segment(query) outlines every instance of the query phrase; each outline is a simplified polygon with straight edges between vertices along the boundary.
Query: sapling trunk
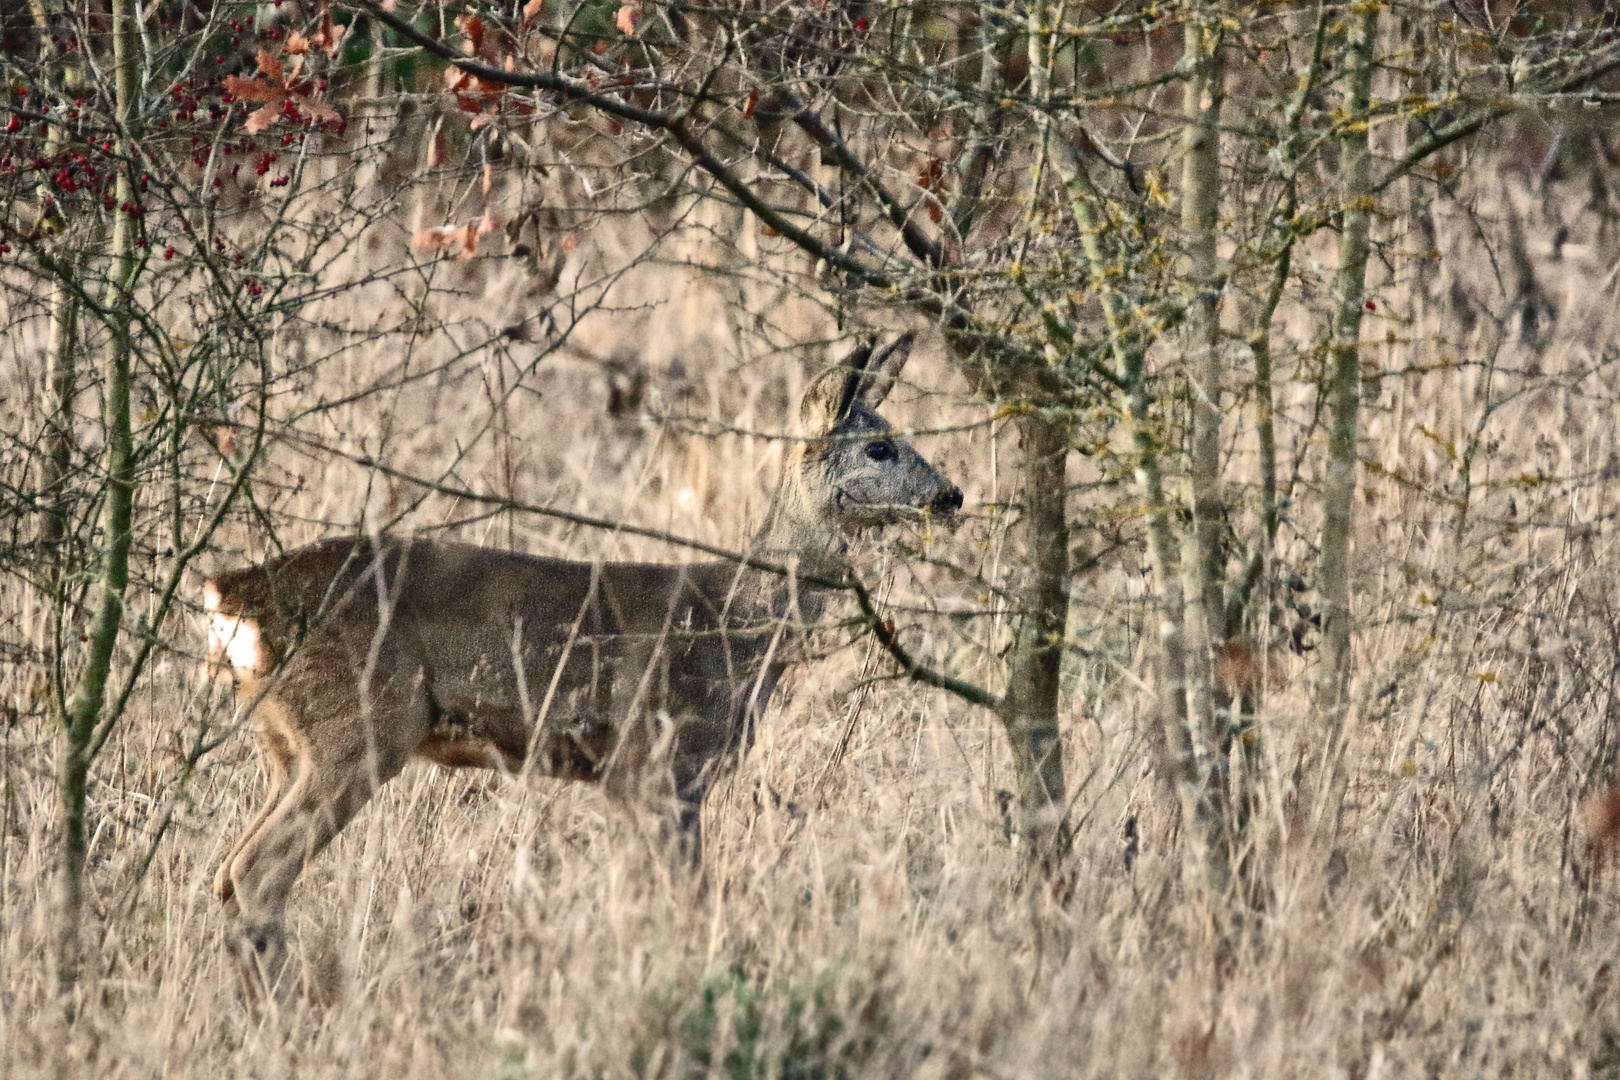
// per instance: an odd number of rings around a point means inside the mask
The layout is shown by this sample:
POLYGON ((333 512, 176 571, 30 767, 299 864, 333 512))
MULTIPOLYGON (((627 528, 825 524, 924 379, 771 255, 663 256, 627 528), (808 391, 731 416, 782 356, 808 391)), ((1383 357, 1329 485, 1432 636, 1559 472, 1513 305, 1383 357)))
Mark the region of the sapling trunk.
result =
POLYGON ((1213 680, 1214 656, 1225 640, 1224 559, 1221 540, 1226 517, 1220 486, 1220 444, 1223 384, 1226 378, 1220 341, 1220 271, 1217 253, 1219 197, 1219 121, 1224 92, 1219 27, 1192 16, 1184 28, 1184 50, 1191 72, 1183 87, 1182 190, 1181 220, 1187 312, 1182 346, 1191 394, 1191 444, 1190 479, 1193 522, 1187 558, 1183 561, 1188 638, 1188 736, 1203 744, 1210 788, 1201 798, 1211 803, 1209 858, 1222 860, 1221 835, 1232 828, 1231 807, 1225 798, 1230 702, 1219 697, 1213 680))
POLYGON ((95 615, 87 633, 86 655, 74 691, 66 704, 59 767, 59 788, 62 814, 59 862, 58 980, 64 986, 76 982, 78 945, 84 898, 84 871, 87 852, 86 808, 91 746, 105 700, 112 659, 121 627, 131 548, 134 471, 131 419, 131 295, 136 268, 136 219, 124 209, 137 201, 127 164, 135 155, 131 130, 137 91, 134 0, 111 0, 111 24, 119 154, 127 166, 118 172, 108 288, 106 297, 108 338, 104 357, 103 386, 106 475, 102 514, 103 534, 95 615))
POLYGON ((1069 539, 1066 504, 1067 425, 1060 419, 1033 413, 1019 417, 1017 424, 1024 446, 1022 525, 1026 539, 1027 579, 1019 594, 1020 617, 1009 661, 1008 686, 1000 717, 1007 732, 1015 766, 1021 832, 1028 843, 1030 858, 1047 866, 1067 847, 1064 774, 1059 727, 1059 684, 1068 609, 1069 539))
POLYGON ((1320 577, 1324 611, 1321 673, 1316 692, 1316 706, 1331 771, 1321 810, 1327 822, 1335 818, 1346 787, 1342 751, 1351 669, 1351 612, 1349 551, 1353 520, 1360 397, 1360 341, 1365 299, 1365 276, 1370 250, 1369 234, 1373 203, 1367 118, 1372 76, 1372 56, 1377 30, 1377 7, 1371 6, 1350 21, 1344 57, 1346 96, 1340 150, 1342 225, 1337 272, 1332 285, 1333 311, 1327 376, 1324 384, 1329 420, 1328 453, 1322 498, 1323 522, 1320 555, 1320 577))

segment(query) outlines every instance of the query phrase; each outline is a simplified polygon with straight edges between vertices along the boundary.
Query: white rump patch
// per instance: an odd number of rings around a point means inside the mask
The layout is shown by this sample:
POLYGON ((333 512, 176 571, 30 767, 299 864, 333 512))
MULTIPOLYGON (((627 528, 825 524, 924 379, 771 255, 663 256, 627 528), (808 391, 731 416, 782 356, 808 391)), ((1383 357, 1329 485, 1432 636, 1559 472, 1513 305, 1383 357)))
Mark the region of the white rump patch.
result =
POLYGON ((257 671, 259 667, 261 644, 259 629, 253 620, 245 617, 227 615, 218 611, 220 595, 213 583, 209 582, 204 585, 204 605, 209 614, 209 656, 214 662, 225 661, 234 669, 241 671, 257 671))

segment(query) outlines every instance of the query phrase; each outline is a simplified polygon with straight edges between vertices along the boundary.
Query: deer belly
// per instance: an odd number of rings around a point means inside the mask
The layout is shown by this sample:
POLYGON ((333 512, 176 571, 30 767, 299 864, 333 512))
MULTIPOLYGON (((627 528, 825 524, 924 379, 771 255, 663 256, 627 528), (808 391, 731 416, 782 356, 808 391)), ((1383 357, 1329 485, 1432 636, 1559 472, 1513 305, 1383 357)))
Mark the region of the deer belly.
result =
POLYGON ((521 675, 508 655, 503 662, 482 661, 460 674, 437 671, 431 691, 436 714, 417 750, 421 756, 450 767, 498 767, 516 771, 525 767, 537 774, 575 780, 597 780, 617 746, 611 671, 584 647, 558 671, 559 653, 526 656, 521 675))
POLYGON ((523 764, 528 742, 521 711, 513 708, 484 708, 474 711, 453 708, 447 709, 436 701, 431 720, 416 749, 417 754, 446 767, 473 767, 519 769, 523 764))

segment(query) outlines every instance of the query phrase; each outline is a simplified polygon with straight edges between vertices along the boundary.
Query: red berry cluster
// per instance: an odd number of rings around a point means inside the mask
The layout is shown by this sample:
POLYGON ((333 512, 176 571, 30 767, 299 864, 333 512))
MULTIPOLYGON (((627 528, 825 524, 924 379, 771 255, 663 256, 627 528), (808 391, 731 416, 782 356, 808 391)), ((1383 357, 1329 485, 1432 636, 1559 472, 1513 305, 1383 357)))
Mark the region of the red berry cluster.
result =
MULTIPOLYGON (((75 98, 27 85, 0 86, 0 195, 38 209, 0 221, 0 255, 11 255, 19 239, 37 243, 89 215, 125 215, 136 224, 136 245, 169 261, 185 247, 166 242, 164 203, 148 203, 148 185, 155 183, 158 191, 208 185, 202 194, 212 198, 233 186, 244 195, 290 187, 291 174, 277 171, 280 150, 303 143, 311 131, 343 135, 346 124, 327 100, 323 71, 343 32, 334 33, 329 14, 322 30, 304 35, 285 23, 278 28, 259 26, 251 13, 224 19, 228 33, 216 36, 206 69, 178 78, 165 88, 159 115, 146 115, 140 151, 133 154, 111 141, 113 104, 101 93, 75 98), (156 181, 144 173, 132 184, 134 195, 118 196, 117 181, 148 162, 161 162, 156 181), (245 101, 232 93, 250 81, 283 97, 250 94, 245 101), (286 72, 264 60, 268 54, 286 62, 286 72), (226 122, 229 141, 218 142, 219 123, 226 122)), ((51 37, 58 54, 81 51, 79 38, 70 34, 51 37)), ((261 296, 266 286, 250 278, 242 284, 248 296, 261 296)))

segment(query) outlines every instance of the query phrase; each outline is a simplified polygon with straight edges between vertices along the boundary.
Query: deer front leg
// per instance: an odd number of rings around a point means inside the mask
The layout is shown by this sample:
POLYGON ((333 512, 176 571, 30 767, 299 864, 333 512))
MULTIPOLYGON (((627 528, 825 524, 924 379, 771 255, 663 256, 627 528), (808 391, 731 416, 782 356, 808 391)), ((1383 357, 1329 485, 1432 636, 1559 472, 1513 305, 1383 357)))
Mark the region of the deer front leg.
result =
POLYGON ((701 809, 713 772, 710 762, 695 761, 681 750, 678 723, 662 712, 624 726, 601 779, 607 795, 626 809, 644 835, 650 839, 658 855, 683 874, 698 869, 702 856, 701 809))
POLYGON ((694 872, 701 868, 703 850, 702 829, 701 824, 702 794, 694 798, 677 798, 673 811, 660 817, 660 841, 670 860, 677 868, 694 872))

